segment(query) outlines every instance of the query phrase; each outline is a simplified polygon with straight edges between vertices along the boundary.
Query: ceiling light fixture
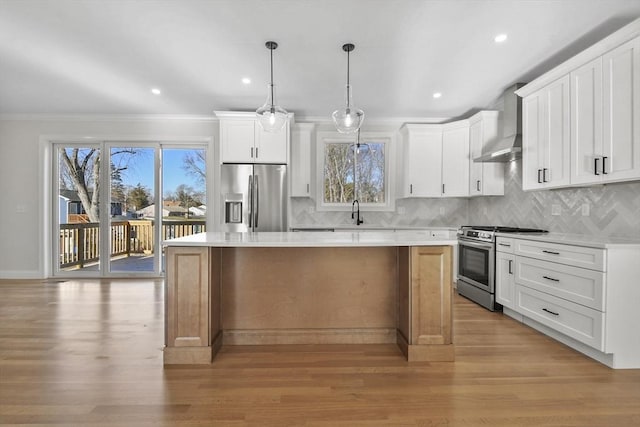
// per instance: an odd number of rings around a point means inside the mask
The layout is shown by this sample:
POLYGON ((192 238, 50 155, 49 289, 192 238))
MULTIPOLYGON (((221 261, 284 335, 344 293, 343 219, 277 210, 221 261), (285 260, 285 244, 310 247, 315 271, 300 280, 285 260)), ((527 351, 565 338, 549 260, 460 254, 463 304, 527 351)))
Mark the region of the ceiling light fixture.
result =
POLYGON ((281 107, 275 104, 275 88, 273 82, 273 51, 279 46, 275 41, 267 41, 265 44, 266 48, 270 50, 270 75, 271 75, 267 98, 265 104, 256 110, 258 121, 263 129, 268 132, 277 132, 282 129, 287 119, 288 115, 287 111, 281 107))
POLYGON ((433 93, 433 98, 435 98, 436 99, 441 98, 442 94, 439 92, 435 92, 437 93, 433 93))
POLYGON ((151 93, 155 95, 159 95, 161 94, 161 90, 157 88, 152 88, 151 91, 151 93))
POLYGON ((247 77, 243 78, 241 79, 243 80, 241 80, 243 84, 247 85, 251 83, 251 79, 247 77))
POLYGON ((364 112, 352 105, 352 99, 351 88, 349 78, 350 67, 349 58, 350 52, 354 50, 355 48, 354 44, 349 43, 342 46, 343 51, 347 52, 347 76, 345 108, 339 109, 333 112, 332 117, 338 131, 346 134, 355 132, 359 130, 364 120, 364 112))
POLYGON ((507 34, 498 34, 500 35, 495 36, 494 41, 497 43, 501 43, 507 40, 507 34))

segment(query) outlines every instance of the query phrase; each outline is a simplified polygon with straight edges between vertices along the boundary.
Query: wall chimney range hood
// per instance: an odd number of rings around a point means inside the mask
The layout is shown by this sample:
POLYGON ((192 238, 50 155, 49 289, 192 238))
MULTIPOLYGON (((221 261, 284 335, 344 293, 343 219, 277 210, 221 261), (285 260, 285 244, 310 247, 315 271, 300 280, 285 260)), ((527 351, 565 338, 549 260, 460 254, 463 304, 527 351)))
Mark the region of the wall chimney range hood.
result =
POLYGON ((523 83, 517 83, 506 90, 503 94, 502 132, 500 138, 490 143, 484 148, 481 156, 474 159, 474 162, 507 162, 521 158, 522 146, 522 99, 514 92, 525 84, 523 83))

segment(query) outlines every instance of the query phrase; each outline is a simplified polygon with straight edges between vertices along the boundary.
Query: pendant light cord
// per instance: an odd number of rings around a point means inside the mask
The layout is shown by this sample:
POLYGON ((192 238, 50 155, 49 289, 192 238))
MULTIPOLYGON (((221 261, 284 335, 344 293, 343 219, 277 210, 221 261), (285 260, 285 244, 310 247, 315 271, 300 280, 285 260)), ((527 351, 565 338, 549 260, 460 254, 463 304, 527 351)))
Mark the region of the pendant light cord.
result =
POLYGON ((270 70, 271 74, 270 79, 271 83, 270 87, 271 103, 272 108, 274 104, 273 89, 273 47, 271 47, 270 50, 270 70))

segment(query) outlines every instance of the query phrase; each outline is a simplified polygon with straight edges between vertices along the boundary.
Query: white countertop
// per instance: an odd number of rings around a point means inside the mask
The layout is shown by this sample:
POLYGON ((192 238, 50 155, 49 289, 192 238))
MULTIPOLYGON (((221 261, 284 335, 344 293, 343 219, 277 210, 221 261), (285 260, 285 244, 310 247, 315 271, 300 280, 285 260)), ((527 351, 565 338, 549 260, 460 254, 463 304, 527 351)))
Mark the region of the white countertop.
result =
POLYGON ((604 249, 625 247, 630 248, 640 248, 640 239, 634 238, 628 238, 612 236, 593 236, 587 235, 549 232, 551 233, 496 233, 496 236, 500 237, 515 238, 553 243, 604 249))
POLYGON ((369 231, 333 232, 312 232, 270 232, 236 233, 211 232, 201 233, 164 241, 164 246, 198 246, 221 247, 358 247, 387 246, 450 246, 457 245, 457 238, 432 237, 427 231, 369 231))
POLYGON ((337 225, 292 225, 288 228, 298 230, 322 230, 351 231, 383 231, 406 230, 447 230, 455 233, 459 227, 436 227, 420 226, 392 225, 388 226, 369 224, 365 224, 358 226, 351 224, 339 224, 337 225))

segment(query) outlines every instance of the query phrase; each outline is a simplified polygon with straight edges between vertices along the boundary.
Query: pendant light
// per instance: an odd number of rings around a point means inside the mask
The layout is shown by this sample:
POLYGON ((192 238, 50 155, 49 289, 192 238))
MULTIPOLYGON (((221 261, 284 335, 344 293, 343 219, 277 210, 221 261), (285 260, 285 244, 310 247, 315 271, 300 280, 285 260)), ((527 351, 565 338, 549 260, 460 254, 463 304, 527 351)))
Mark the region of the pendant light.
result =
POLYGON ((349 43, 343 45, 342 48, 347 54, 347 76, 345 108, 339 109, 333 112, 332 117, 336 127, 339 132, 348 134, 358 131, 362 124, 364 119, 364 112, 361 110, 353 106, 350 82, 349 77, 350 66, 349 59, 350 52, 354 50, 355 48, 354 44, 349 43))
POLYGON ((263 129, 268 132, 277 132, 281 130, 287 120, 288 115, 287 111, 275 103, 275 87, 273 83, 273 52, 279 45, 273 41, 267 41, 265 44, 266 48, 270 50, 270 84, 268 84, 268 92, 265 104, 256 110, 258 121, 263 129))

